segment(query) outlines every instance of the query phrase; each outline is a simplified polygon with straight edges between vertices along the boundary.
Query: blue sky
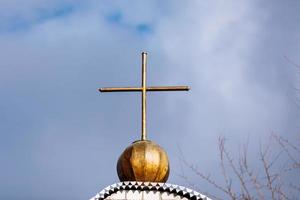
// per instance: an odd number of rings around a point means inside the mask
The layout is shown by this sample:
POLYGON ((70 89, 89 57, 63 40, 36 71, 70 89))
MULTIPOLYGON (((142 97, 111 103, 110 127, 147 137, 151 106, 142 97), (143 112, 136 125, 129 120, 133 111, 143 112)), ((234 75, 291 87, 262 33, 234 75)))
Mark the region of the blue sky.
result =
MULTIPOLYGON (((105 86, 135 86, 140 84, 140 53, 147 50, 149 56, 148 69, 148 85, 188 85, 193 89, 189 92, 167 93, 152 93, 148 95, 148 126, 149 138, 164 147, 169 155, 171 167, 170 183, 186 185, 185 181, 178 176, 181 172, 178 145, 189 161, 205 172, 218 171, 217 140, 220 134, 226 137, 233 152, 249 138, 254 155, 258 143, 264 142, 272 132, 292 139, 299 138, 300 122, 300 108, 295 99, 300 97, 293 88, 300 87, 299 71, 289 60, 299 64, 300 40, 300 2, 295 0, 281 1, 196 1, 106 1, 52 0, 29 1, 1 0, 0 6, 0 173, 0 199, 87 199, 106 186, 118 181, 115 167, 118 157, 126 146, 140 137, 140 96, 136 94, 99 94, 97 88, 105 86)), ((191 180, 204 190, 213 190, 196 178, 186 169, 191 180)))

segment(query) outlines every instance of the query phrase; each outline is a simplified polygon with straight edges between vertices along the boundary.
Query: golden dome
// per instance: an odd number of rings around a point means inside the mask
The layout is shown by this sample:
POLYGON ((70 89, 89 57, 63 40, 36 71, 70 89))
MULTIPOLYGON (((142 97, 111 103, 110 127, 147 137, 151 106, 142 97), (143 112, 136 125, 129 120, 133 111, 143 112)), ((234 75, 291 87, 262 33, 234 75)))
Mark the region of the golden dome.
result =
POLYGON ((167 155, 165 151, 158 145, 148 140, 140 140, 133 143, 128 147, 124 151, 121 155, 118 161, 117 166, 117 170, 120 181, 132 181, 153 182, 166 182, 168 178, 169 174, 169 164, 167 155))

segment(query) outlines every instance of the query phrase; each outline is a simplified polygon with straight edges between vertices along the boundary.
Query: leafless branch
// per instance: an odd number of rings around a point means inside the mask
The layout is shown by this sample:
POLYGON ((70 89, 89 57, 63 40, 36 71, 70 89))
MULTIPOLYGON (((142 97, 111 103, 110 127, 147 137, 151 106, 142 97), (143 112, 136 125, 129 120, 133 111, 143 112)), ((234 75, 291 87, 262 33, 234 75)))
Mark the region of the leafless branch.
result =
POLYGON ((261 146, 260 148, 260 158, 263 164, 263 166, 267 180, 267 186, 269 189, 271 193, 272 199, 273 200, 275 200, 275 189, 273 187, 273 183, 274 179, 271 177, 269 165, 266 159, 266 156, 268 152, 269 146, 263 151, 261 146))
MULTIPOLYGON (((241 184, 243 190, 242 195, 245 191, 246 195, 244 196, 248 199, 251 199, 251 197, 245 182, 243 175, 237 169, 233 161, 225 147, 225 143, 224 138, 220 138, 219 141, 219 146, 221 146, 221 150, 224 152, 221 154, 225 154, 225 156, 230 165, 230 166, 235 174, 238 178, 238 179, 241 184)), ((241 169, 242 172, 243 170, 243 168, 239 168, 241 169)))
POLYGON ((220 163, 222 171, 222 174, 224 178, 226 184, 227 194, 232 198, 230 199, 234 200, 236 199, 236 195, 233 193, 232 188, 232 183, 231 179, 228 178, 227 171, 224 164, 224 158, 225 142, 225 138, 221 137, 219 137, 219 144, 218 144, 220 156, 220 163))
MULTIPOLYGON (((282 137, 273 134, 268 143, 263 149, 261 144, 259 150, 259 159, 262 166, 254 170, 249 163, 247 154, 248 150, 248 143, 244 145, 242 150, 240 150, 236 162, 229 151, 226 149, 225 138, 220 137, 218 141, 218 147, 220 159, 220 167, 222 175, 224 179, 224 185, 217 184, 209 175, 205 175, 194 166, 188 163, 183 156, 181 161, 196 175, 208 183, 215 188, 227 195, 228 195, 229 199, 236 200, 266 200, 270 199, 275 200, 287 200, 298 199, 293 195, 300 196, 300 188, 297 184, 289 183, 283 178, 286 174, 286 167, 292 163, 293 164, 290 170, 299 170, 300 166, 295 157, 291 152, 295 153, 299 153, 299 147, 282 137), (273 141, 274 137, 276 142, 273 141)), ((181 178, 194 187, 197 187, 191 183, 186 176, 185 177, 183 172, 181 178)), ((217 200, 222 199, 212 194, 206 193, 217 200)))
POLYGON ((240 155, 240 158, 241 162, 240 167, 244 168, 244 169, 246 173, 250 179, 251 183, 253 184, 258 196, 260 200, 264 200, 264 198, 262 190, 262 185, 258 179, 258 174, 254 175, 254 173, 250 170, 247 159, 248 146, 249 142, 247 142, 243 147, 242 155, 240 155))

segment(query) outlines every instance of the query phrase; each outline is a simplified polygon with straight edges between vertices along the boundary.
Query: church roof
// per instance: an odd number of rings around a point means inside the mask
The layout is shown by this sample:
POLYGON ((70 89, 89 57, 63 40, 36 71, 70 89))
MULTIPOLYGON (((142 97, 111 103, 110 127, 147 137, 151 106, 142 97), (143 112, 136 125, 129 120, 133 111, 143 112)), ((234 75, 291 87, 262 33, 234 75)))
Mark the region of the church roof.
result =
POLYGON ((191 189, 185 187, 167 183, 145 182, 138 182, 132 181, 134 182, 121 182, 113 184, 107 187, 100 192, 94 197, 89 200, 103 200, 107 198, 110 199, 109 197, 114 194, 120 191, 147 191, 162 192, 160 193, 166 192, 173 195, 178 196, 192 200, 212 200, 207 197, 191 189))

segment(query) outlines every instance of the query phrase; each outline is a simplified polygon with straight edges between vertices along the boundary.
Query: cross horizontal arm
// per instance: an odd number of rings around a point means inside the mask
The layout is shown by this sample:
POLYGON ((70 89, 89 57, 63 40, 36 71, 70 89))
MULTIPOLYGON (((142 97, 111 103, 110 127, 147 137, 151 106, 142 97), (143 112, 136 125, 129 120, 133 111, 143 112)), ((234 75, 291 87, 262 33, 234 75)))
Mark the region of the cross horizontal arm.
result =
MULTIPOLYGON (((152 87, 148 87, 147 86, 146 91, 187 91, 191 89, 187 86, 154 86, 152 87)), ((99 91, 102 92, 140 92, 144 89, 141 87, 106 87, 104 88, 100 88, 99 91)))
POLYGON ((151 87, 147 87, 147 89, 145 90, 150 91, 188 91, 191 89, 187 86, 155 86, 151 87))
POLYGON ((100 88, 99 91, 102 92, 131 92, 138 91, 142 91, 142 88, 140 87, 106 87, 104 88, 100 88))

